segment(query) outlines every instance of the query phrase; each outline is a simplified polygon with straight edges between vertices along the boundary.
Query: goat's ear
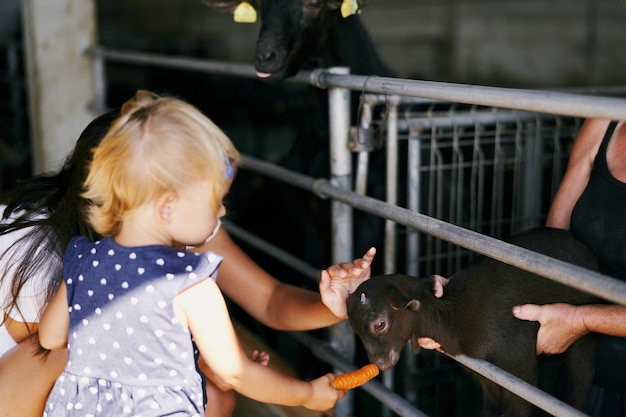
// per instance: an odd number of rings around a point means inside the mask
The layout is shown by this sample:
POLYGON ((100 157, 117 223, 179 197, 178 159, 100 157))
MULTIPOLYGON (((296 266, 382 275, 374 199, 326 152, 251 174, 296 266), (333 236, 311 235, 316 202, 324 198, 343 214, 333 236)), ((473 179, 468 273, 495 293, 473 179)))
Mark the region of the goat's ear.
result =
POLYGON ((202 0, 205 5, 218 11, 224 13, 229 13, 233 15, 233 20, 237 23, 255 23, 257 20, 257 13, 258 5, 256 1, 228 0, 202 0))
POLYGON ((246 3, 251 6, 255 9, 258 9, 258 2, 255 0, 241 1, 243 0, 202 0, 203 4, 215 10, 223 13, 234 14, 237 8, 242 4, 246 3))
POLYGON ((235 10, 241 2, 241 0, 202 0, 202 3, 206 6, 223 13, 233 14, 235 10))
POLYGON ((408 302, 405 306, 406 309, 409 309, 416 312, 419 310, 420 306, 421 305, 419 300, 415 299, 412 299, 408 301, 408 302))

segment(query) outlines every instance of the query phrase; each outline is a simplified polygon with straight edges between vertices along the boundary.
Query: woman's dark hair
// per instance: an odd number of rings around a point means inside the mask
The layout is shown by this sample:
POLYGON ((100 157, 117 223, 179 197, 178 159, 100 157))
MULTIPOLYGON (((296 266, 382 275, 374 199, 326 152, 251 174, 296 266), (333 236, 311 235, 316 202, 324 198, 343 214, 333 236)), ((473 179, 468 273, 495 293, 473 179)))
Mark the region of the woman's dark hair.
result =
POLYGON ((93 148, 98 145, 107 132, 111 124, 119 115, 119 110, 112 110, 93 120, 84 130, 77 141, 74 149, 58 172, 44 174, 19 182, 11 189, 0 196, 0 203, 6 205, 0 225, 0 235, 27 228, 31 228, 24 236, 16 240, 0 257, 5 266, 0 273, 0 282, 10 280, 10 299, 0 301, 0 308, 7 311, 14 308, 19 309, 17 302, 21 289, 32 276, 48 276, 50 280, 40 285, 45 286, 48 302, 57 289, 62 279, 62 257, 71 238, 77 235, 84 235, 93 240, 98 237, 85 221, 85 209, 88 202, 81 197, 83 183, 86 178, 93 148))

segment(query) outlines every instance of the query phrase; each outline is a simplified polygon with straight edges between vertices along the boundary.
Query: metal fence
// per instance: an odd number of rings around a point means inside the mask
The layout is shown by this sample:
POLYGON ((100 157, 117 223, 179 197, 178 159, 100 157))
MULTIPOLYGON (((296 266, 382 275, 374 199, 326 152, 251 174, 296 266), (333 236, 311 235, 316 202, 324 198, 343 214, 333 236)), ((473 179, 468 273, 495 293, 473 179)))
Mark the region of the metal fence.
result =
MULTIPOLYGON (((389 122, 395 126, 396 132, 392 137, 398 142, 394 147, 397 160, 397 170, 388 174, 387 188, 397 190, 396 196, 390 196, 395 202, 414 211, 501 239, 543 223, 552 198, 559 184, 567 163, 569 149, 581 122, 580 118, 428 100, 398 98, 393 105, 397 108, 390 113, 388 96, 366 95, 363 100, 364 108, 359 131, 352 127, 351 141, 358 142, 358 135, 374 142, 385 142, 375 137, 386 135, 389 122), (397 119, 391 123, 390 116, 397 119)), ((390 255, 390 271, 402 270, 416 276, 451 273, 465 265, 473 253, 429 236, 424 236, 409 228, 396 229, 398 245, 404 249, 404 266, 394 261, 395 255, 390 255)))
MULTIPOLYGON (((333 261, 352 259, 352 209, 360 210, 386 218, 385 269, 419 275, 451 272, 465 265, 476 252, 592 293, 614 302, 626 304, 626 284, 508 244, 496 239, 541 223, 564 170, 570 145, 583 117, 603 117, 626 121, 626 99, 566 92, 519 90, 351 75, 344 69, 299 74, 294 80, 329 89, 331 168, 331 178, 311 178, 249 156, 244 157, 243 168, 287 183, 332 201, 333 261), (387 202, 368 197, 364 188, 368 152, 360 147, 362 138, 383 138, 387 160, 387 202), (350 126, 349 89, 364 92, 358 126, 350 126), (352 166, 351 149, 358 154, 356 166, 352 166)), ((253 77, 255 71, 249 66, 177 57, 128 52, 99 47, 91 49, 100 97, 95 104, 106 107, 105 60, 253 77)), ((553 415, 581 415, 556 399, 483 361, 461 356, 453 359, 492 379, 553 415)), ((331 341, 318 340, 305 333, 295 333, 296 338, 312 349, 314 354, 340 371, 355 369, 349 353, 345 359, 338 356, 336 348, 345 353, 353 350, 353 335, 345 322, 330 331, 331 341)), ((406 416, 425 415, 414 406, 419 399, 410 383, 405 384, 401 395, 391 372, 385 372, 384 386, 375 381, 362 388, 384 404, 383 412, 406 416)), ((234 225, 228 225, 230 232, 314 278, 316 269, 303 264, 283 250, 259 241, 234 225)), ((349 396, 334 410, 337 417, 352 415, 353 396, 349 396)))

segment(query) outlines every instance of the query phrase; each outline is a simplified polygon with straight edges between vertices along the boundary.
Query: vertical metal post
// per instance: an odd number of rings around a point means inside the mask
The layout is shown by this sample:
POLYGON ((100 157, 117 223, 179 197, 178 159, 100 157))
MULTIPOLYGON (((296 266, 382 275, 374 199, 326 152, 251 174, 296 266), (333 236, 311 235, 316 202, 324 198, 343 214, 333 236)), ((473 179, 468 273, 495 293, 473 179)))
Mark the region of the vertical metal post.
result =
MULTIPOLYGON (((399 97, 394 96, 389 99, 387 106, 388 113, 387 126, 386 151, 386 201, 390 204, 397 205, 397 194, 398 172, 397 168, 398 160, 398 111, 399 97)), ((393 273, 396 269, 396 238, 395 223, 390 220, 386 220, 385 227, 385 252, 384 267, 385 273, 393 273)))
POLYGON ((524 178, 523 193, 518 194, 523 196, 523 208, 520 214, 520 228, 511 231, 516 232, 529 229, 537 226, 541 224, 541 200, 538 196, 542 194, 544 186, 542 179, 542 173, 541 169, 542 165, 543 143, 543 130, 541 118, 536 118, 535 122, 527 122, 523 124, 523 172, 524 178))
POLYGON ((372 129, 372 108, 375 100, 366 95, 362 99, 362 106, 360 112, 360 119, 356 123, 361 127, 356 129, 356 138, 354 138, 353 151, 357 152, 357 158, 355 184, 355 191, 360 194, 366 195, 367 189, 369 159, 369 152, 374 149, 373 138, 369 137, 366 133, 372 129), (364 138, 359 136, 359 131, 363 132, 363 135, 368 137, 364 138))
MULTIPOLYGON (((407 206, 411 211, 420 212, 421 198, 421 168, 420 135, 421 129, 415 128, 410 129, 408 141, 408 165, 407 169, 408 173, 407 194, 407 206)), ((411 228, 407 228, 406 247, 406 266, 407 274, 414 276, 419 276, 419 268, 420 250, 419 235, 417 231, 411 228)))
MULTIPOLYGON (((348 145, 350 124, 350 90, 345 88, 331 87, 329 91, 330 155, 331 184, 347 190, 351 189, 352 170, 351 153, 348 145)), ((331 205, 332 231, 332 263, 344 262, 353 259, 353 214, 351 206, 333 200, 331 205)), ((348 359, 354 360, 355 340, 354 333, 346 320, 333 326, 329 330, 332 344, 337 349, 348 359)), ((334 411, 334 417, 347 417, 353 415, 353 394, 349 391, 346 396, 336 404, 334 411)), ((343 67, 331 68, 330 72, 340 74, 349 74, 349 69, 343 67)))
MULTIPOLYGON (((398 161, 398 112, 399 96, 393 96, 388 100, 387 107, 388 114, 387 125, 386 150, 386 202, 392 205, 397 205, 398 161)), ((396 268, 396 223, 390 220, 385 220, 385 240, 384 263, 384 269, 387 274, 395 272, 396 268)), ((383 382, 386 387, 393 391, 393 382, 395 373, 392 368, 383 374, 383 382)), ((385 407, 382 411, 381 417, 389 417, 391 413, 390 409, 385 407)))

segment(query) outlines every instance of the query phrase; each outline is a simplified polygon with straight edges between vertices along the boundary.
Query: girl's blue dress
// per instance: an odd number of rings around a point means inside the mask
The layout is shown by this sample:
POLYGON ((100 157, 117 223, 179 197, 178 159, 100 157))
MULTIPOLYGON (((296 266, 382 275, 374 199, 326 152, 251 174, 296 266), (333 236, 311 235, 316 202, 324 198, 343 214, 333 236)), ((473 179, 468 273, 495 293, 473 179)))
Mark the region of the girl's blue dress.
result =
POLYGON ((173 299, 177 294, 207 278, 215 279, 222 257, 210 252, 200 254, 181 251, 168 246, 122 247, 109 238, 94 243, 83 237, 76 237, 70 243, 64 259, 64 277, 67 288, 70 323, 68 342, 69 360, 66 369, 56 382, 47 402, 45 417, 68 416, 204 416, 203 388, 200 376, 197 371, 190 331, 178 323, 173 310, 173 299))

